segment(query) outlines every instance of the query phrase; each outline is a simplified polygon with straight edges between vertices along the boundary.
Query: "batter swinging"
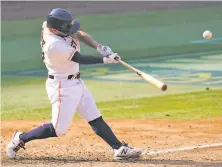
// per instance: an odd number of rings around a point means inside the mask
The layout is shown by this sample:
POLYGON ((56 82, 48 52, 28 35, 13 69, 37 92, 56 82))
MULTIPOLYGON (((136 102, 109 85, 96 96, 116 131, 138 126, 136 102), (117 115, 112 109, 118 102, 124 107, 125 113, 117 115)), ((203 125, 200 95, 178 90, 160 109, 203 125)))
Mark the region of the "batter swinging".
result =
POLYGON ((43 22, 42 29, 41 47, 42 49, 42 59, 48 71, 48 78, 46 82, 46 88, 49 100, 51 101, 52 107, 52 118, 51 123, 45 124, 30 131, 24 133, 17 131, 14 134, 12 139, 7 146, 7 154, 9 158, 14 158, 17 152, 20 148, 24 148, 25 143, 38 139, 45 139, 51 137, 58 137, 64 135, 67 131, 72 121, 75 112, 77 112, 81 117, 87 121, 98 136, 99 136, 114 149, 114 159, 126 159, 139 157, 143 152, 139 149, 133 149, 126 144, 119 141, 110 128, 104 121, 99 110, 98 109, 91 94, 88 89, 80 78, 79 64, 93 64, 102 63, 106 64, 111 63, 117 63, 116 58, 121 59, 117 53, 113 53, 110 47, 99 44, 80 28, 80 23, 76 20, 73 17, 69 12, 63 9, 57 8, 52 10, 50 14, 47 17, 47 21, 43 22), (102 56, 97 57, 80 54, 80 46, 79 42, 83 42, 90 47, 95 48, 102 56))

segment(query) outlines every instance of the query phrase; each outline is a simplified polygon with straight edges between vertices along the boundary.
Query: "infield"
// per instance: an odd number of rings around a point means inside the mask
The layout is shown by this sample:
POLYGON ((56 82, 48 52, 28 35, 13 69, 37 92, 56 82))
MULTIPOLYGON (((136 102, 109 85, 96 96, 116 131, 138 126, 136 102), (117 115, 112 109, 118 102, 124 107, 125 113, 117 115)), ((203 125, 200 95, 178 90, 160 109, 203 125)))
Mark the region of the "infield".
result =
MULTIPOLYGON (((203 167, 207 166, 214 167, 222 167, 221 152, 221 147, 208 148, 177 152, 172 153, 148 156, 148 155, 138 160, 125 161, 117 162, 112 160, 112 151, 100 138, 96 137, 90 127, 83 120, 75 120, 71 126, 68 133, 64 136, 60 138, 44 140, 44 144, 41 140, 28 143, 26 150, 20 150, 17 160, 8 160, 5 156, 4 149, 13 132, 15 123, 17 124, 17 128, 24 131, 46 122, 47 121, 31 121, 24 120, 20 121, 3 121, 2 126, 2 134, 5 134, 2 138, 2 155, 1 159, 4 166, 19 167, 27 166, 32 167, 60 166, 69 167, 75 166, 80 167, 111 167, 115 166, 120 167, 165 167, 163 166, 172 167, 179 166, 188 167, 192 166, 203 167)), ((175 121, 170 120, 124 119, 112 120, 106 119, 108 123, 116 133, 118 137, 132 145, 149 151, 160 150, 171 148, 176 148, 195 145, 215 143, 221 141, 221 125, 222 119, 220 118, 208 119, 184 121, 179 120, 175 121)))

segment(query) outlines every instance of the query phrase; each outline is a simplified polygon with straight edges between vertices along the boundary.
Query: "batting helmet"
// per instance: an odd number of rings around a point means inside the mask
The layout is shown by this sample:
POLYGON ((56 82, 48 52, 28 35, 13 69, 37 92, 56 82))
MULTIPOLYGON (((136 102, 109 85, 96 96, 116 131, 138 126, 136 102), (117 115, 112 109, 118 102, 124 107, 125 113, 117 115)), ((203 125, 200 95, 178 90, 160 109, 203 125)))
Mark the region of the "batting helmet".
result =
POLYGON ((74 18, 71 13, 65 10, 60 8, 55 8, 57 9, 53 9, 47 17, 47 27, 49 28, 53 28, 63 33, 68 36, 68 35, 72 34, 76 32, 80 29, 80 23, 75 19, 74 18))

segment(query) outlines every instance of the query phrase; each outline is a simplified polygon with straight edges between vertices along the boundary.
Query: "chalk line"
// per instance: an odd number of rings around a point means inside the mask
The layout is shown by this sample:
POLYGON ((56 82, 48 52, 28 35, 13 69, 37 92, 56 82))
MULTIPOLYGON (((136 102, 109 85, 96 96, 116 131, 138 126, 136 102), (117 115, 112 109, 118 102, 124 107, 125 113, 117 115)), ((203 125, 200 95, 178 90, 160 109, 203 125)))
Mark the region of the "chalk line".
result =
POLYGON ((206 148, 217 147, 222 146, 222 143, 215 143, 213 144, 209 144, 194 146, 190 146, 178 148, 167 149, 163 150, 153 151, 147 151, 143 152, 143 155, 156 155, 164 153, 169 153, 183 151, 187 151, 197 149, 206 148))

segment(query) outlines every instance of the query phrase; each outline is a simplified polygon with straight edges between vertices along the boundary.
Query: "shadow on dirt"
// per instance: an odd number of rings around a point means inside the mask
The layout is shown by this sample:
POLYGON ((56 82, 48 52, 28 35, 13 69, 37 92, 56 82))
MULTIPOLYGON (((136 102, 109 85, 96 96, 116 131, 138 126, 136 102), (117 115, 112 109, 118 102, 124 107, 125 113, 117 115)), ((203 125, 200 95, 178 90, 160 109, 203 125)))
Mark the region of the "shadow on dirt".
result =
POLYGON ((63 158, 58 158, 44 157, 41 157, 37 158, 18 158, 15 160, 8 160, 4 159, 1 163, 6 165, 13 164, 20 164, 20 163, 24 165, 27 164, 43 164, 47 165, 52 164, 70 164, 86 163, 110 163, 129 164, 134 164, 161 165, 184 165, 188 166, 205 167, 209 166, 212 167, 222 167, 222 162, 214 162, 216 163, 210 162, 202 162, 190 160, 176 160, 156 159, 147 159, 127 160, 123 160, 119 161, 111 160, 105 159, 107 160, 102 160, 96 159, 98 160, 92 160, 80 158, 72 158, 74 157, 67 158, 69 157, 63 158))

